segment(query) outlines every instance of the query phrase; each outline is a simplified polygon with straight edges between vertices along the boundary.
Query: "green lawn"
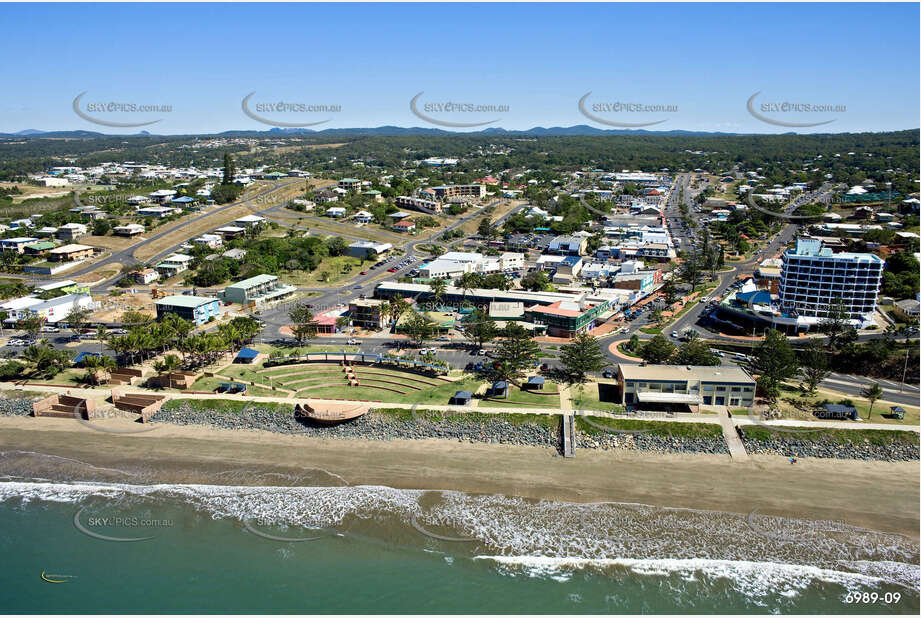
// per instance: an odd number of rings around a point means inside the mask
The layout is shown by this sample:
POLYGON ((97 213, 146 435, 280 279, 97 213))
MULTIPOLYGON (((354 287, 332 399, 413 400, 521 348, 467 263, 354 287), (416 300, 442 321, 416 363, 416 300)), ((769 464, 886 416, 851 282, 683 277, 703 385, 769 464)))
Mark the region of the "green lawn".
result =
POLYGON ((597 383, 586 383, 583 387, 582 393, 580 398, 578 387, 574 386, 571 390, 573 401, 573 405, 576 409, 597 410, 623 413, 625 411, 623 406, 614 402, 604 402, 600 401, 597 383))
POLYGON ((555 414, 479 413, 474 411, 458 413, 453 413, 445 417, 443 412, 434 410, 418 409, 414 411, 401 408, 383 408, 374 410, 375 413, 382 414, 401 421, 414 421, 413 417, 434 422, 445 420, 451 422, 472 422, 485 424, 491 422, 507 422, 514 425, 532 424, 542 426, 554 430, 559 430, 561 417, 555 414))
POLYGON ((858 417, 867 422, 909 426, 917 426, 921 420, 921 411, 918 407, 905 404, 900 404, 905 411, 904 419, 887 418, 884 414, 888 414, 891 404, 878 401, 873 406, 872 414, 868 414, 870 410, 869 401, 858 396, 840 393, 819 389, 815 394, 803 396, 798 386, 784 384, 781 386, 782 394, 777 404, 784 417, 800 420, 817 421, 823 420, 812 414, 817 405, 826 400, 832 403, 838 403, 846 400, 857 409, 858 417))
MULTIPOLYGON (((717 438, 722 439, 722 427, 718 424, 650 421, 627 419, 612 419, 604 417, 588 417, 590 421, 596 425, 622 430, 643 430, 655 435, 678 438, 717 438)), ((590 435, 604 434, 603 430, 588 423, 581 417, 576 417, 576 426, 578 430, 590 435)))
MULTIPOLYGON (((409 390, 404 394, 372 388, 366 384, 359 386, 338 385, 315 388, 299 393, 299 397, 310 398, 357 399, 409 404, 416 403, 427 403, 433 405, 448 405, 451 397, 456 391, 463 390, 475 391, 479 386, 479 380, 469 378, 451 383, 443 383, 435 387, 422 387, 422 390, 409 390)), ((371 383, 384 387, 392 387, 400 390, 399 386, 387 384, 371 383)))
MULTIPOLYGON (((167 401, 162 407, 166 410, 178 409, 183 403, 195 409, 209 411, 215 411, 225 413, 237 413, 241 412, 248 406, 253 405, 253 402, 224 399, 194 399, 174 398, 167 401)), ((258 402, 258 407, 262 409, 268 409, 283 414, 291 414, 293 411, 293 405, 280 403, 268 402, 258 402)))
POLYGON ((505 399, 497 399, 493 401, 480 400, 479 407, 507 407, 517 405, 524 407, 536 407, 561 408, 557 385, 547 381, 544 392, 549 393, 555 393, 555 395, 540 395, 527 391, 523 391, 513 385, 509 385, 509 396, 505 399))
POLYGON ((824 441, 840 444, 857 444, 868 443, 881 446, 897 442, 919 445, 919 434, 912 431, 868 430, 856 429, 821 429, 789 435, 781 435, 785 432, 777 432, 761 426, 746 425, 741 427, 746 438, 759 441, 767 441, 773 439, 791 440, 824 441))

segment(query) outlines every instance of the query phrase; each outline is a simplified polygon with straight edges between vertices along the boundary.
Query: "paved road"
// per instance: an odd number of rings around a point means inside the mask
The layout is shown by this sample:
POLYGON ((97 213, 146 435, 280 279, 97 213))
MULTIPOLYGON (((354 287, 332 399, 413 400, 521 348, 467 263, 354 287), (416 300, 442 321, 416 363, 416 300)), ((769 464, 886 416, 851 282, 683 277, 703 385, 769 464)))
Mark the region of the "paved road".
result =
MULTIPOLYGON (((263 191, 239 201, 209 209, 183 222, 180 227, 172 226, 145 236, 144 240, 125 249, 114 251, 108 256, 102 259, 66 272, 66 277, 74 277, 82 275, 97 269, 104 265, 116 263, 128 265, 140 262, 155 262, 176 251, 187 239, 145 260, 139 260, 135 258, 136 252, 141 248, 179 229, 234 208, 242 206, 252 206, 254 215, 272 207, 260 208, 267 200, 271 193, 293 184, 302 183, 303 179, 298 178, 283 181, 273 182, 263 191)), ((95 290, 104 291, 114 285, 115 279, 94 287, 95 290)), ((30 283, 40 284, 47 281, 36 279, 30 283)))

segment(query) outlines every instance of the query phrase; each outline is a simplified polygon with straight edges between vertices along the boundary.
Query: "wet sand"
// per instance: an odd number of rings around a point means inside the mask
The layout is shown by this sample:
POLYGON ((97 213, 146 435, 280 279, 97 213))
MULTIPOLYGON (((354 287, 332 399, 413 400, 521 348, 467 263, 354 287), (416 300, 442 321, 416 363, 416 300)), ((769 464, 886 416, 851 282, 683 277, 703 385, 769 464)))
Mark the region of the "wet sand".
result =
MULTIPOLYGON (((200 426, 150 425, 158 428, 145 434, 119 435, 92 430, 68 419, 0 417, 0 474, 66 480, 105 480, 131 483, 292 484, 284 479, 302 479, 294 484, 348 485, 382 485, 405 489, 442 489, 572 502, 612 501, 741 513, 758 512, 801 519, 828 519, 919 539, 919 462, 871 462, 840 460, 801 459, 794 465, 778 456, 752 456, 747 463, 733 462, 728 455, 656 454, 628 451, 578 450, 574 459, 562 459, 550 448, 460 443, 447 440, 403 440, 387 441, 320 439, 262 431, 232 431, 200 426), (24 455, 13 451, 27 451, 76 460, 80 463, 24 455)), ((137 429, 138 425, 119 419, 109 419, 106 426, 137 429)))

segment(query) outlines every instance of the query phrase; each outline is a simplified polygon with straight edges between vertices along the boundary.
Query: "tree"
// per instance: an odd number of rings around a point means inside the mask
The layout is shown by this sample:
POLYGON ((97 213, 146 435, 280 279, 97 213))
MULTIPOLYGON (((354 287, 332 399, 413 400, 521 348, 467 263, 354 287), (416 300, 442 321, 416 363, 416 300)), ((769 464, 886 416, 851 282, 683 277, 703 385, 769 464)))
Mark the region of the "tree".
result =
POLYGON ((314 315, 306 303, 298 303, 295 307, 290 310, 288 315, 293 323, 291 330, 299 346, 307 340, 317 335, 317 325, 314 315))
POLYGON ((334 257, 343 255, 348 250, 348 246, 345 240, 341 237, 336 236, 330 238, 325 242, 330 256, 334 257))
POLYGON ((402 323, 403 329, 413 344, 420 345, 434 333, 434 322, 426 316, 411 309, 410 308, 408 316, 402 323))
POLYGON ((700 260, 696 250, 683 256, 683 260, 677 271, 679 278, 690 285, 693 291, 702 280, 702 274, 700 260))
POLYGON ((462 298, 465 298, 467 293, 471 290, 476 288, 481 287, 482 277, 479 273, 471 272, 467 272, 462 274, 459 279, 458 277, 457 284, 462 290, 462 298))
POLYGON ((818 330, 828 336, 829 346, 833 349, 840 349, 849 342, 856 339, 856 330, 849 324, 849 314, 845 305, 840 297, 833 300, 828 309, 828 315, 818 324, 818 330), (854 330, 853 336, 849 331, 854 330))
POLYGON ((234 183, 235 169, 232 154, 225 152, 223 156, 223 162, 224 166, 222 184, 226 185, 230 185, 234 183))
POLYGON ((37 315, 30 315, 24 319, 20 320, 19 325, 22 330, 25 331, 28 336, 34 339, 41 331, 42 326, 44 322, 43 318, 37 315))
POLYGON ((545 271, 538 270, 525 274, 520 281, 522 289, 535 292, 542 291, 548 291, 551 287, 550 281, 545 271))
POLYGON ((661 364, 666 362, 672 355, 675 351, 676 347, 662 335, 658 334, 641 346, 638 352, 639 356, 648 363, 655 364, 661 364))
POLYGON ((66 318, 67 323, 71 331, 76 334, 84 329, 88 323, 89 315, 88 311, 77 306, 74 306, 67 315, 66 318))
POLYGON ((607 364, 597 339, 584 332, 577 335, 571 343, 560 347, 560 359, 567 372, 570 383, 585 383, 587 373, 601 371, 607 364))
POLYGON ((71 356, 69 352, 64 350, 57 350, 44 343, 43 344, 30 346, 21 354, 21 359, 33 367, 35 375, 42 378, 50 378, 55 376, 68 366, 71 360, 71 356))
POLYGON ((497 336, 498 332, 495 322, 484 309, 477 308, 464 323, 462 327, 464 336, 470 340, 476 345, 478 349, 482 348, 484 344, 492 340, 497 336))
POLYGON ((447 288, 447 281, 443 279, 433 279, 429 284, 434 304, 436 308, 441 305, 441 301, 443 298, 447 288))
POLYGON ((672 305, 678 300, 678 292, 677 287, 672 279, 668 279, 659 290, 663 296, 667 305, 672 305))
POLYGON ((861 396, 867 399, 870 403, 867 420, 871 418, 873 407, 876 401, 882 398, 883 392, 879 384, 874 382, 869 386, 861 390, 861 396))
POLYGON ((721 364, 719 357, 712 351, 706 343, 697 338, 694 338, 678 347, 674 358, 671 362, 678 365, 717 366, 721 364))
POLYGON ((177 369, 181 366, 182 362, 180 358, 173 354, 167 354, 163 359, 154 363, 154 369, 159 373, 165 373, 173 371, 177 369))
POLYGON ((502 339, 498 345, 495 353, 496 363, 495 372, 498 377, 505 380, 512 380, 522 377, 526 371, 532 368, 540 358, 540 348, 537 342, 533 340, 531 332, 514 322, 509 322, 501 334, 502 339))
POLYGON ((775 403, 780 393, 780 385, 786 380, 794 377, 797 373, 799 367, 795 353, 784 335, 773 329, 767 331, 765 339, 757 348, 752 366, 755 373, 759 374, 758 385, 770 403, 775 403))
POLYGON ((111 230, 111 226, 109 222, 103 219, 99 219, 94 222, 93 227, 93 235, 98 236, 105 236, 111 230))
POLYGON ((20 379, 26 367, 23 363, 15 360, 8 360, 1 364, 0 365, 0 380, 20 379))
POLYGON ((497 230, 492 224, 490 219, 487 217, 480 221, 478 228, 478 234, 488 240, 492 239, 493 237, 497 235, 497 230))
POLYGON ((86 382, 93 384, 100 384, 108 381, 109 373, 117 367, 115 359, 110 356, 104 355, 86 355, 82 362, 86 372, 84 378, 86 382))
POLYGON ((804 378, 804 382, 809 393, 815 393, 817 387, 830 373, 827 353, 825 349, 819 341, 815 339, 810 339, 805 348, 802 354, 802 371, 804 378))
POLYGON ((651 312, 649 317, 650 321, 651 321, 657 325, 661 325, 661 324, 665 319, 664 315, 661 309, 657 307, 651 312))

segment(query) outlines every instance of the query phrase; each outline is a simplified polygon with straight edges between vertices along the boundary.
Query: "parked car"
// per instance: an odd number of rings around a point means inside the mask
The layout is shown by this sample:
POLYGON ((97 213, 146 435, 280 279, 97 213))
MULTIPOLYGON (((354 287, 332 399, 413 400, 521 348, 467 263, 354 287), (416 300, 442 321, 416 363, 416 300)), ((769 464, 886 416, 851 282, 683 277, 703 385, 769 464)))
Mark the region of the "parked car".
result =
POLYGON ((367 271, 362 271, 361 270, 360 275, 366 275, 368 274, 367 271))
POLYGON ((60 328, 48 326, 44 326, 40 328, 41 332, 50 333, 56 333, 60 332, 60 328))
POLYGON ((613 379, 614 377, 614 372, 610 369, 605 369, 602 373, 602 377, 606 379, 613 379))
POLYGON ((671 337, 674 338, 678 338, 678 334, 677 331, 672 331, 671 333, 671 337))
POLYGON ((481 356, 485 356, 487 354, 487 350, 483 349, 480 349, 477 353, 477 355, 481 356))

